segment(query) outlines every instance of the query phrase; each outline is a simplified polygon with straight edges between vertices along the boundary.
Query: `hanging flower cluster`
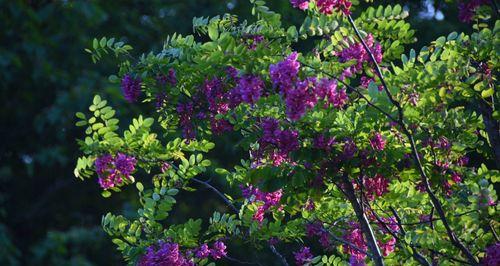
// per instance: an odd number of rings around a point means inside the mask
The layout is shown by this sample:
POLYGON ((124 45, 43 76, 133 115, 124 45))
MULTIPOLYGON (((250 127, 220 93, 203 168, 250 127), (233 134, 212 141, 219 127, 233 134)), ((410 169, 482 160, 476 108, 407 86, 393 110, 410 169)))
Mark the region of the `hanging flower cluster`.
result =
POLYGON ((458 17, 460 21, 467 23, 471 22, 473 19, 477 9, 482 5, 484 5, 489 4, 491 0, 466 0, 460 2, 458 7, 459 11, 458 17))
POLYGON ((122 153, 118 153, 114 158, 112 155, 108 154, 97 157, 95 161, 95 168, 99 178, 98 181, 100 185, 103 189, 110 189, 110 188, 122 186, 125 182, 130 180, 130 176, 135 170, 135 166, 137 162, 135 157, 126 155, 122 153))
POLYGON ((281 130, 278 119, 266 118, 261 122, 261 127, 263 132, 262 136, 259 140, 259 149, 253 152, 253 157, 256 164, 258 164, 265 159, 271 161, 273 165, 278 166, 285 162, 290 162, 290 153, 299 149, 299 136, 297 131, 286 129, 288 130, 281 130))
POLYGON ((284 60, 270 66, 270 74, 273 84, 278 87, 280 94, 284 97, 286 105, 286 114, 292 121, 296 121, 303 117, 307 110, 313 109, 319 100, 323 100, 325 109, 331 104, 335 108, 340 109, 346 104, 348 97, 345 89, 338 89, 336 81, 323 78, 318 82, 316 78, 310 77, 303 80, 299 79, 298 75, 300 68, 300 64, 297 60, 298 54, 295 51, 284 60))
POLYGON ((124 97, 128 102, 132 103, 137 102, 138 99, 141 93, 141 79, 137 77, 137 78, 132 77, 132 75, 128 74, 127 74, 122 78, 121 85, 122 92, 124 96, 124 97))
POLYGON ((173 266, 192 266, 196 265, 194 259, 204 259, 211 257, 215 260, 221 259, 227 255, 226 247, 223 241, 219 240, 213 243, 212 248, 209 248, 208 244, 204 243, 198 248, 193 250, 189 250, 184 253, 180 250, 179 244, 168 241, 159 241, 159 243, 148 247, 145 253, 139 261, 138 265, 143 266, 154 266, 158 265, 173 266))
MULTIPOLYGON (((357 73, 361 73, 364 63, 369 65, 373 64, 371 58, 369 54, 365 49, 361 42, 357 42, 340 51, 335 53, 341 63, 347 62, 353 60, 355 63, 344 70, 340 78, 348 78, 353 76, 357 73)), ((382 47, 379 43, 375 42, 373 35, 369 34, 365 37, 364 41, 370 50, 374 57, 377 63, 381 63, 383 58, 382 47)), ((365 78, 362 82, 363 87, 367 87, 372 80, 365 78)))
POLYGON ((342 11, 344 14, 349 15, 352 4, 350 1, 346 0, 290 0, 292 6, 301 10, 306 10, 309 6, 309 2, 313 2, 315 1, 317 6, 318 6, 320 12, 327 15, 332 14, 334 10, 338 11, 342 11))
POLYGON ((252 202, 260 203, 257 210, 253 216, 253 219, 259 222, 262 222, 264 218, 264 214, 272 207, 278 207, 278 210, 281 209, 281 205, 279 203, 281 199, 282 195, 282 189, 272 192, 262 192, 257 188, 250 185, 246 187, 241 186, 243 196, 252 202))
POLYGON ((301 266, 307 265, 312 261, 313 257, 309 247, 303 247, 298 251, 293 253, 294 255, 296 265, 301 266))

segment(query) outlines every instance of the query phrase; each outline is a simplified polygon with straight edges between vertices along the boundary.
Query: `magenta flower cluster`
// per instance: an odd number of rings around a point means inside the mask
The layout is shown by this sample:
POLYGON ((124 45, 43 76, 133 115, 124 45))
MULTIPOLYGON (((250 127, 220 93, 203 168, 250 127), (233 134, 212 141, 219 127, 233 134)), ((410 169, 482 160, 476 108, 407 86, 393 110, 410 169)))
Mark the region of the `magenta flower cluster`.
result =
POLYGON ((315 148, 326 151, 328 152, 332 150, 334 144, 336 144, 335 137, 329 137, 324 134, 320 134, 313 139, 313 144, 315 148))
POLYGON ((132 103, 137 101, 141 93, 141 80, 139 77, 135 78, 130 75, 131 74, 127 74, 122 78, 121 83, 121 89, 125 99, 129 102, 132 103))
POLYGON ((325 229, 322 222, 320 221, 315 221, 315 222, 307 224, 306 227, 306 233, 308 237, 317 237, 319 238, 319 242, 323 248, 327 249, 327 248, 331 247, 330 235, 327 229, 325 229))
POLYGON ((243 196, 252 202, 260 203, 257 210, 252 218, 260 223, 264 220, 264 214, 272 207, 278 207, 278 209, 281 209, 280 201, 282 196, 282 189, 272 192, 262 192, 256 187, 250 185, 246 187, 241 186, 243 196))
POLYGON ((177 110, 179 117, 179 124, 182 129, 184 138, 193 140, 196 136, 194 129, 194 125, 195 119, 204 120, 208 118, 213 133, 217 135, 221 134, 227 131, 231 131, 233 127, 226 119, 217 118, 218 115, 227 113, 230 109, 235 107, 242 103, 255 104, 263 94, 265 85, 260 77, 253 75, 244 75, 240 77, 237 69, 233 67, 228 67, 226 71, 228 79, 219 78, 207 79, 202 85, 198 94, 194 96, 187 103, 179 103, 177 110), (235 81, 236 85, 233 89, 228 90, 231 81, 235 81))
POLYGON ((293 52, 284 60, 270 66, 270 75, 272 83, 279 89, 280 93, 286 97, 286 92, 292 88, 297 80, 300 67, 300 63, 297 61, 298 57, 297 52, 293 52))
POLYGON ((200 259, 204 259, 209 257, 209 256, 216 260, 226 256, 227 255, 226 246, 223 241, 219 240, 212 245, 212 248, 209 248, 208 244, 205 243, 200 246, 195 252, 195 254, 196 258, 200 259))
POLYGON ((362 231, 358 223, 350 222, 349 225, 349 229, 345 233, 343 237, 344 240, 352 244, 357 247, 359 251, 349 245, 345 244, 343 246, 343 252, 351 255, 350 260, 350 265, 364 265, 364 261, 366 257, 367 246, 363 237, 362 231))
POLYGON ((179 244, 170 242, 161 241, 158 245, 153 245, 147 248, 146 253, 143 255, 138 264, 140 266, 155 266, 159 265, 170 266, 194 266, 195 264, 191 259, 187 258, 187 256, 181 252, 179 248, 179 244))
POLYGON ((271 80, 276 87, 278 87, 280 94, 284 97, 286 105, 286 115, 293 121, 299 120, 308 110, 314 108, 319 100, 325 101, 324 107, 331 105, 336 108, 341 108, 346 104, 348 97, 345 89, 338 89, 336 81, 323 78, 318 82, 316 78, 310 77, 300 81, 298 75, 300 68, 300 64, 297 60, 298 54, 295 51, 284 60, 270 66, 270 72, 271 80))
POLYGON ((257 76, 253 75, 245 75, 238 79, 236 87, 229 92, 230 107, 234 107, 238 106, 242 102, 250 104, 255 104, 260 98, 262 96, 265 85, 261 78, 257 76))
POLYGON ((293 253, 295 260, 296 265, 301 266, 302 266, 306 265, 312 261, 313 257, 309 247, 303 247, 298 251, 293 253))
POLYGON ((387 179, 383 176, 377 173, 374 177, 370 178, 363 178, 364 192, 365 190, 366 196, 369 200, 374 200, 376 197, 380 197, 384 194, 388 192, 389 180, 387 179))
MULTIPOLYGON (((350 45, 349 47, 345 48, 339 52, 336 52, 335 55, 339 57, 339 61, 343 63, 353 60, 355 63, 344 70, 342 74, 342 78, 347 78, 351 77, 355 74, 361 72, 363 69, 363 64, 366 63, 371 64, 372 62, 369 54, 364 48, 362 43, 358 42, 350 45)), ((381 63, 383 57, 382 48, 381 44, 375 42, 373 35, 369 34, 364 40, 374 57, 377 63, 381 63)), ((365 83, 363 85, 367 86, 371 80, 361 80, 365 83)))
POLYGON ((349 15, 352 4, 350 1, 346 0, 316 0, 319 11, 324 14, 332 14, 334 10, 343 12, 345 15, 349 15))
POLYGON ((278 166, 286 162, 290 162, 290 153, 299 149, 299 145, 298 132, 293 130, 281 130, 278 119, 266 118, 262 120, 261 126, 263 133, 259 141, 259 149, 252 153, 255 162, 260 163, 263 159, 267 159, 271 161, 273 165, 278 166))
POLYGON ((496 266, 500 265, 500 242, 497 242, 486 249, 486 255, 483 261, 483 264, 486 266, 496 266))
POLYGON ((344 14, 349 15, 352 4, 350 1, 346 0, 290 0, 292 6, 301 10, 305 10, 308 9, 309 3, 309 2, 314 1, 316 1, 316 5, 318 6, 320 12, 324 14, 332 14, 334 10, 338 11, 342 11, 344 14))
POLYGON ((485 5, 490 3, 491 0, 467 0, 469 1, 464 1, 460 2, 458 6, 459 12, 458 17, 461 22, 463 22, 467 23, 472 21, 474 17, 476 11, 481 5, 485 5))
POLYGON ((297 8, 301 10, 305 10, 308 9, 309 4, 310 0, 290 0, 291 3, 294 8, 297 8))
POLYGON ((95 168, 99 178, 98 181, 100 185, 103 189, 107 189, 120 186, 127 180, 130 180, 130 175, 135 171, 135 167, 137 160, 133 156, 129 156, 122 153, 118 153, 115 157, 109 154, 103 155, 95 159, 95 168))
POLYGON ((249 35, 244 37, 245 42, 249 50, 256 50, 257 46, 265 40, 264 36, 260 35, 249 35))
POLYGON ((227 256, 226 246, 222 240, 218 240, 212 244, 212 248, 209 248, 208 244, 205 243, 193 250, 189 250, 184 253, 180 250, 180 244, 169 241, 161 241, 157 244, 147 248, 145 253, 139 261, 138 266, 192 266, 196 265, 193 259, 204 259, 210 257, 215 260, 222 258, 227 256))
POLYGON ((196 137, 195 132, 193 121, 194 115, 194 106, 192 102, 182 103, 180 102, 177 107, 176 110, 179 116, 179 125, 182 130, 182 137, 188 140, 194 139, 196 137))
POLYGON ((370 140, 370 144, 373 149, 377 151, 381 151, 384 150, 386 142, 382 136, 379 132, 376 132, 370 140))

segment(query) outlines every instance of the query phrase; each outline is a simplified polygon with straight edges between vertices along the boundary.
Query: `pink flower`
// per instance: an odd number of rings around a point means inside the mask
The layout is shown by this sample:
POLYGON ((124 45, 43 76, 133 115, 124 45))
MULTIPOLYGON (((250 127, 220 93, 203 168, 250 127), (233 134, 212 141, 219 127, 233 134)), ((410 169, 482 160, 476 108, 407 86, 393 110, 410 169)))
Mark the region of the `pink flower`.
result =
POLYGON ((352 5, 351 1, 345 0, 316 0, 319 11, 324 14, 332 14, 334 9, 338 11, 342 11, 345 15, 349 15, 350 13, 350 8, 352 5))
MULTIPOLYGON (((366 252, 364 253, 359 251, 353 248, 349 245, 343 245, 343 252, 351 255, 351 261, 355 261, 359 263, 364 261, 366 257, 367 246, 365 240, 364 242, 363 234, 358 223, 350 222, 348 231, 346 231, 343 237, 345 241, 349 242, 353 244, 361 250, 366 252)), ((360 264, 355 264, 358 265, 360 264)))
POLYGON ((372 178, 363 178, 364 188, 365 186, 366 195, 369 200, 374 200, 376 196, 379 197, 388 192, 389 190, 388 191, 389 180, 379 174, 377 174, 372 178))
POLYGON ((385 141, 381 134, 378 132, 377 131, 371 139, 370 138, 370 143, 371 147, 375 150, 381 151, 384 150, 386 142, 385 141))
POLYGON ((290 0, 291 3, 294 8, 297 8, 301 10, 305 10, 308 9, 309 1, 310 0, 290 0))

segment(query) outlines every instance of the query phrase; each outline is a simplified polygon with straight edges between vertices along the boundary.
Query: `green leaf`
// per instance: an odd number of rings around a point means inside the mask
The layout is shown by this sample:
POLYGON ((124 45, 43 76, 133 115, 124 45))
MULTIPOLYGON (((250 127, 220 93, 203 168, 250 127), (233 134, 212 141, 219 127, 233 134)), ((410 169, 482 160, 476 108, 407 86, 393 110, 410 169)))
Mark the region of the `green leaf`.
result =
POLYGON ((106 37, 102 37, 100 41, 100 43, 99 43, 102 48, 106 47, 106 43, 107 41, 106 37))
POLYGON ((82 119, 86 119, 86 118, 85 114, 81 112, 77 112, 76 115, 76 117, 82 119))
POLYGON ((216 25, 210 25, 208 28, 208 34, 210 39, 214 41, 218 39, 219 35, 219 33, 218 29, 216 25))
POLYGON ((111 192, 107 190, 105 190, 101 192, 101 195, 105 198, 107 198, 111 196, 111 192))
POLYGON ((137 182, 136 185, 136 187, 141 193, 144 189, 144 187, 142 183, 141 182, 137 182))
POLYGON ((486 90, 483 90, 481 93, 482 98, 486 98, 491 97, 494 93, 494 89, 492 88, 490 88, 486 90))
POLYGON ((98 105, 101 101, 101 97, 99 95, 95 95, 93 99, 93 103, 94 105, 98 105))

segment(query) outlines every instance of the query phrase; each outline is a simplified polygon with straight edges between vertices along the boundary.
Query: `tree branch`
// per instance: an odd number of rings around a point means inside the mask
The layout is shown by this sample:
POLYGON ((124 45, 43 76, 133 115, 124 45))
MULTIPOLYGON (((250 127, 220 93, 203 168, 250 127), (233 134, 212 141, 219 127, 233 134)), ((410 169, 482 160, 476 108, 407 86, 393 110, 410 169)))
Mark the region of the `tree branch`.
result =
POLYGON ((415 141, 413 136, 407 128, 404 122, 403 110, 399 102, 396 101, 389 90, 379 66, 375 59, 373 54, 365 42, 350 15, 347 15, 348 19, 356 34, 363 46, 365 50, 369 55, 375 67, 376 72, 381 81, 385 92, 391 102, 398 110, 399 115, 398 122, 401 127, 403 132, 407 137, 409 139, 412 152, 417 168, 419 172, 426 191, 442 222, 453 245, 463 252, 468 259, 473 265, 477 265, 478 261, 468 248, 464 246, 464 245, 456 235, 450 226, 441 203, 430 187, 429 180, 424 170, 417 150, 415 141))
POLYGON ((356 196, 355 195, 354 188, 348 177, 345 172, 342 176, 345 187, 345 193, 352 206, 354 210, 366 239, 367 245, 372 255, 372 259, 377 266, 383 266, 384 264, 380 249, 376 240, 374 233, 364 212, 356 196))

